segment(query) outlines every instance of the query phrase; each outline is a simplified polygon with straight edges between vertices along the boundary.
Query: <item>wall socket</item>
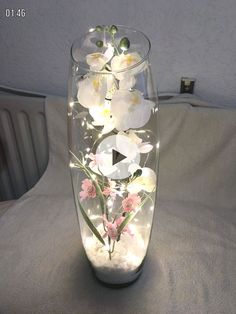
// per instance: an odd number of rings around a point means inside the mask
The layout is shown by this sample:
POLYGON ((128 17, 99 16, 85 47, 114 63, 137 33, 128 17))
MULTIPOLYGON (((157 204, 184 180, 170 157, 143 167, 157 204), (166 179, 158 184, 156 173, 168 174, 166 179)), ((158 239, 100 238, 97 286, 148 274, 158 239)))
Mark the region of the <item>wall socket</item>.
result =
POLYGON ((183 77, 181 78, 180 93, 186 93, 193 94, 194 92, 195 79, 193 78, 185 77, 183 77))

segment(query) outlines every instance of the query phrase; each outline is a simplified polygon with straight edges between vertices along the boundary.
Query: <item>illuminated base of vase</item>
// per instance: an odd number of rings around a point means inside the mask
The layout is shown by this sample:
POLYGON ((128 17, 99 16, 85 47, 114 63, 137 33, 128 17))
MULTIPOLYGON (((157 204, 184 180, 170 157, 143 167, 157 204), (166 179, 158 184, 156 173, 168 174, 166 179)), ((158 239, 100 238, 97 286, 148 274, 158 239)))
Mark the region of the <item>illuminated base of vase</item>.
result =
MULTIPOLYGON (((88 237, 84 240, 84 244, 86 255, 89 261, 95 275, 98 280, 111 287, 121 287, 126 286, 132 283, 137 280, 140 275, 142 271, 146 253, 146 248, 143 240, 140 234, 136 231, 135 237, 131 238, 129 234, 122 235, 122 241, 116 242, 115 248, 110 259, 109 256, 107 246, 101 246, 101 243, 93 237, 88 237)), ((100 228, 103 228, 102 224, 100 228)))
POLYGON ((119 271, 121 272, 114 272, 114 270, 104 269, 96 269, 92 267, 93 272, 97 280, 104 285, 111 288, 121 288, 126 287, 136 282, 142 273, 143 267, 143 262, 137 269, 129 272, 125 271, 126 272, 119 271))

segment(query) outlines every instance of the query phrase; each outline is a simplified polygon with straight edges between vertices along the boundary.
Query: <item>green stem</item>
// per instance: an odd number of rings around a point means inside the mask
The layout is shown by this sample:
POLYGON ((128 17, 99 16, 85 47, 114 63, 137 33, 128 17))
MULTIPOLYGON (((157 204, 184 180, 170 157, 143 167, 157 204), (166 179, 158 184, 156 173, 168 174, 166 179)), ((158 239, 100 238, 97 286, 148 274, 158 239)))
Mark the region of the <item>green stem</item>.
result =
POLYGON ((92 232, 103 245, 105 245, 105 243, 102 237, 96 228, 93 224, 91 220, 89 218, 87 214, 83 208, 83 207, 80 202, 77 196, 77 203, 79 207, 83 217, 86 222, 88 226, 92 232))
POLYGON ((112 41, 113 47, 114 47, 117 54, 118 55, 120 55, 118 48, 115 42, 115 38, 113 34, 111 35, 112 41))
POLYGON ((110 248, 111 246, 111 239, 109 235, 108 237, 109 251, 108 250, 109 256, 109 260, 111 260, 111 253, 112 253, 110 248))
POLYGON ((114 251, 115 245, 115 241, 113 241, 113 243, 111 253, 115 252, 114 251))

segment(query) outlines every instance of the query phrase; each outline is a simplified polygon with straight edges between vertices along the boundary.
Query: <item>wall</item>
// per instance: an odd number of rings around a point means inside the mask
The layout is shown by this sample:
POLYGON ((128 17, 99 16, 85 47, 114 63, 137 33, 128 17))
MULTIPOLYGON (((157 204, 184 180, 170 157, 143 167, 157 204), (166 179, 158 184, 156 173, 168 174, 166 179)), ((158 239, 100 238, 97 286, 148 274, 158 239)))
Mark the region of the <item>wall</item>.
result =
POLYGON ((78 37, 90 27, 99 24, 123 24, 140 29, 150 37, 152 44, 152 59, 153 69, 157 82, 159 91, 179 91, 180 76, 189 76, 197 78, 195 93, 206 100, 210 100, 220 104, 227 104, 236 105, 236 0, 129 0, 75 0, 62 1, 56 0, 27 1, 20 0, 0 1, 0 84, 45 93, 65 95, 67 91, 67 84, 69 61, 69 50, 74 38, 78 37), (6 8, 26 8, 26 18, 13 17, 9 18, 4 17, 6 8))

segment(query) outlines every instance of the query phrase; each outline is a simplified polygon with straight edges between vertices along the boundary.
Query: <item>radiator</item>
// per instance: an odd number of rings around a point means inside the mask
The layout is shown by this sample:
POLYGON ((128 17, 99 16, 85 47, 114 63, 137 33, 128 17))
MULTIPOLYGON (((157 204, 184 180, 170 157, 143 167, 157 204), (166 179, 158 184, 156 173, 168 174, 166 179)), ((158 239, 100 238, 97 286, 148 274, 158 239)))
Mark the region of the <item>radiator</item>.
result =
POLYGON ((3 201, 18 198, 35 185, 44 172, 48 162, 48 141, 45 114, 45 97, 41 96, 33 96, 32 94, 22 93, 15 95, 12 93, 0 93, 0 201, 3 201))

